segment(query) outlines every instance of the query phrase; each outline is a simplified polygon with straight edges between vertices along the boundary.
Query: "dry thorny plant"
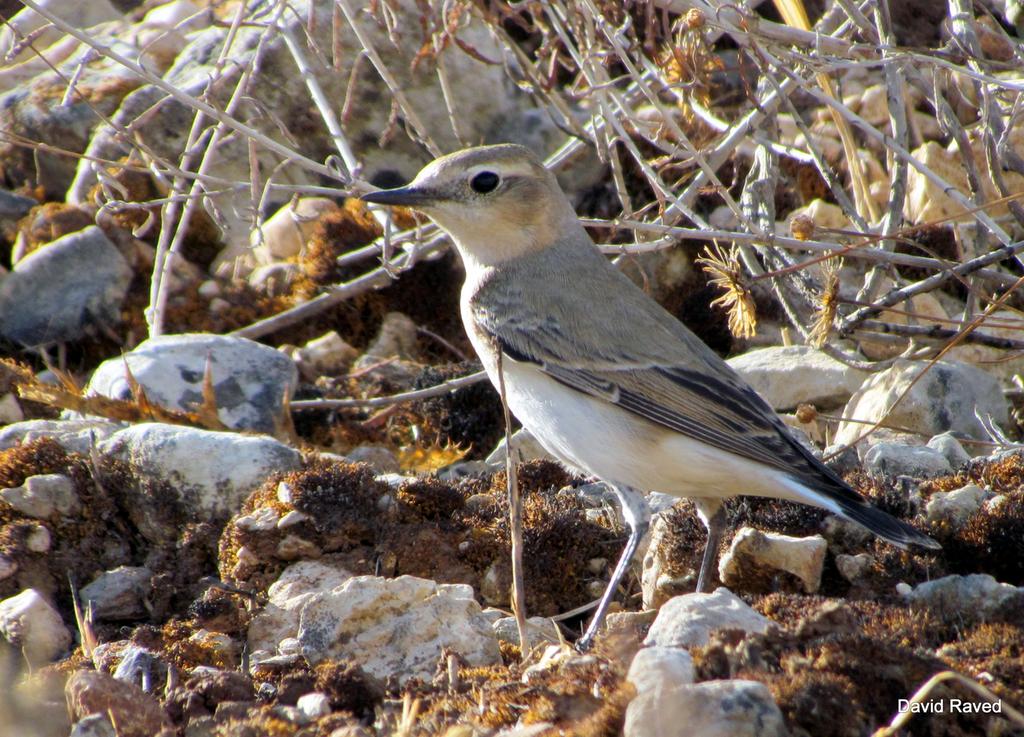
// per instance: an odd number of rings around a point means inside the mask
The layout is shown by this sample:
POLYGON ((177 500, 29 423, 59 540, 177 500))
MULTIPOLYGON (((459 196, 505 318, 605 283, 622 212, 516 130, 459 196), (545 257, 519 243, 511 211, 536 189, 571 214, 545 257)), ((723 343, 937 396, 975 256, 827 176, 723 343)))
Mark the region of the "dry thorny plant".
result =
MULTIPOLYGON (((421 8, 413 66, 433 69, 445 90, 444 55, 461 54, 498 64, 555 117, 567 136, 547 162, 556 170, 590 148, 607 164, 619 215, 585 222, 606 236, 608 252, 622 257, 701 241, 715 244, 700 262, 723 294, 716 302, 729 311, 729 328, 738 337, 751 337, 758 320, 750 287, 766 281, 797 336, 844 362, 876 372, 901 358, 933 358, 953 342, 972 342, 1017 351, 1024 341, 987 332, 985 307, 997 301, 1013 309, 1021 258, 1024 211, 1006 181, 1024 174, 1024 162, 1009 137, 1022 113, 1020 74, 1009 72, 1021 58, 1021 46, 968 0, 950 0, 944 43, 931 50, 897 45, 887 1, 835 2, 811 28, 800 2, 776 2, 785 25, 719 0, 658 0, 626 4, 587 0, 508 4, 454 0, 421 8), (805 215, 794 218, 789 235, 775 228, 774 194, 784 185, 787 166, 825 184, 821 194, 837 206, 849 228, 822 227, 805 215), (949 168, 937 167, 921 154, 921 114, 933 117, 943 138, 960 144, 962 180, 949 181, 949 168), (857 111, 857 94, 840 96, 838 87, 864 70, 885 89, 885 114, 870 121, 857 111), (912 300, 953 284, 966 293, 962 313, 947 317, 917 312, 912 300), (907 223, 911 178, 931 196, 946 196, 952 215, 907 223), (467 23, 483 23, 507 57, 490 60, 459 35, 467 23), (947 227, 957 256, 931 252, 920 232, 947 227), (866 360, 843 338, 894 345, 883 359, 866 360), (697 199, 711 194, 728 215, 728 227, 713 227, 697 199), (867 157, 885 155, 881 181, 868 182, 867 157), (909 283, 895 272, 899 266, 927 274, 909 283), (837 256, 866 267, 843 274, 837 256), (720 179, 730 164, 732 181, 720 179), (782 120, 797 133, 784 135, 782 120)), ((175 88, 140 65, 26 0, 57 27, 100 55, 108 55, 195 112, 182 157, 164 159, 140 141, 129 159, 161 180, 167 194, 156 202, 129 202, 111 173, 124 164, 94 160, 104 210, 159 208, 158 224, 149 214, 139 229, 159 228, 146 321, 151 336, 163 332, 173 254, 180 252, 191 216, 202 209, 222 221, 222 195, 247 191, 253 229, 260 232, 262 205, 282 189, 287 169, 305 169, 337 185, 297 188, 297 193, 343 196, 365 191, 357 157, 343 130, 349 105, 327 99, 315 73, 331 56, 284 21, 295 11, 283 0, 256 14, 240 2, 229 19, 233 30, 244 24, 262 28, 261 44, 282 37, 304 79, 313 106, 337 153, 322 164, 301 155, 287 130, 279 141, 235 117, 250 97, 259 53, 237 62, 225 52, 211 85, 234 85, 220 109, 206 97, 175 88), (253 161, 248 182, 216 177, 216 152, 226 139, 239 136, 277 166, 253 161)), ((394 234, 342 257, 346 264, 370 263, 359 276, 323 289, 317 296, 235 332, 255 339, 304 320, 338 303, 386 285, 445 245, 442 235, 425 225, 394 234)), ((357 9, 349 0, 334 0, 333 24, 350 26, 370 63, 391 91, 391 124, 384 137, 400 135, 399 124, 433 156, 442 150, 397 80, 385 50, 375 47, 367 28, 376 23, 392 33, 404 17, 385 1, 357 9)), ((443 94, 452 131, 460 138, 458 114, 443 94)), ((76 78, 64 76, 70 96, 76 78)))

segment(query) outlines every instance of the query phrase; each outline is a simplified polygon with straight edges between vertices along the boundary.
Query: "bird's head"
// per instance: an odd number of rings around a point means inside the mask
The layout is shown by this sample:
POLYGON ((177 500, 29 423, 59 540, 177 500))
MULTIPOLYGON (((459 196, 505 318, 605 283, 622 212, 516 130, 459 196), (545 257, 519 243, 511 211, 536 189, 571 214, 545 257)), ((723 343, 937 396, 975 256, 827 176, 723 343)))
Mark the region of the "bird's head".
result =
POLYGON ((370 203, 406 206, 424 213, 452 236, 465 260, 491 266, 548 247, 571 229, 579 228, 572 206, 553 176, 528 148, 512 144, 468 148, 439 158, 424 167, 409 185, 395 189, 381 190, 364 195, 362 199, 370 203))

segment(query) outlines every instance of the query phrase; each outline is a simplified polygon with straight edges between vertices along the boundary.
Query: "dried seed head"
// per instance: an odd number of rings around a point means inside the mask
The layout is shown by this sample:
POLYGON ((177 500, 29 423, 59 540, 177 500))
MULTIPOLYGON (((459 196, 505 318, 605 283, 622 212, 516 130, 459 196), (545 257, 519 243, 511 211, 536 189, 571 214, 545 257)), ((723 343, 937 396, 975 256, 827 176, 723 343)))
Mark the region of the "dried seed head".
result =
POLYGON ((812 218, 805 214, 801 214, 792 218, 790 222, 790 229, 792 236, 800 240, 808 240, 813 237, 815 230, 815 224, 812 218))
POLYGON ((687 28, 691 30, 695 30, 703 27, 705 23, 705 16, 699 9, 693 8, 686 13, 684 18, 684 22, 687 28))
POLYGON ((710 303, 714 306, 722 305, 728 312, 728 327, 734 336, 740 338, 750 338, 756 334, 757 321, 755 301, 750 291, 742 281, 743 274, 738 255, 738 249, 734 244, 727 253, 720 245, 705 248, 704 255, 696 260, 709 276, 709 282, 725 292, 710 303))

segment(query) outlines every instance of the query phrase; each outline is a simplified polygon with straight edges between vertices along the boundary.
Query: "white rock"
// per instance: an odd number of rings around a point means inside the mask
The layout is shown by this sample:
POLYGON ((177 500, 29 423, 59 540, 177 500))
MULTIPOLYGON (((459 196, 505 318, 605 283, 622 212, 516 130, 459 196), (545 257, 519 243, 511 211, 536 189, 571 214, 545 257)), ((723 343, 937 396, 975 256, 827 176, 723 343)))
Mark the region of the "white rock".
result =
POLYGON ((691 655, 684 649, 672 647, 653 647, 640 648, 633 658, 626 679, 633 684, 638 694, 647 691, 693 683, 695 679, 695 670, 691 655))
POLYGON ((329 592, 318 594, 302 607, 298 637, 303 646, 303 654, 312 665, 328 658, 349 658, 357 662, 369 675, 384 679, 394 674, 403 683, 411 677, 430 679, 444 648, 451 648, 475 667, 500 662, 497 638, 473 596, 472 588, 466 585, 448 585, 409 576, 387 579, 371 576, 356 576, 329 592))
POLYGON ((280 519, 280 515, 274 508, 268 507, 261 507, 248 514, 236 517, 233 524, 236 528, 243 531, 252 532, 267 532, 275 529, 278 525, 280 519))
POLYGON ((13 424, 0 428, 0 450, 4 450, 45 437, 53 439, 68 452, 74 452, 88 456, 94 443, 100 442, 124 427, 123 423, 115 423, 102 420, 85 420, 66 419, 62 420, 30 420, 13 424))
MULTIPOLYGON (((25 7, 11 17, 0 30, 0 56, 5 56, 20 46, 20 39, 33 34, 32 46, 37 49, 44 49, 64 36, 59 30, 51 26, 49 21, 34 10, 25 7), (32 33, 44 28, 42 33, 36 36, 32 33)), ((62 0, 42 0, 38 5, 56 15, 78 29, 84 30, 98 23, 121 18, 123 14, 107 0, 94 0, 78 3, 67 3, 62 0)), ((30 49, 21 48, 19 55, 4 61, 8 63, 29 56, 33 53, 30 49)))
POLYGON ((761 682, 744 680, 721 680, 643 691, 627 707, 623 737, 665 737, 669 735, 686 735, 690 737, 782 737, 789 734, 780 711, 767 687, 761 682))
POLYGON ((968 484, 955 490, 947 492, 936 492, 929 500, 926 506, 926 514, 928 521, 933 522, 946 519, 956 524, 963 524, 972 515, 978 511, 986 500, 991 494, 974 484, 968 484))
POLYGON ((696 593, 686 594, 672 598, 662 606, 644 641, 646 646, 679 647, 698 647, 709 643, 711 633, 719 629, 738 629, 750 633, 765 633, 771 625, 771 621, 755 611, 739 598, 723 587, 719 587, 713 594, 696 593))
POLYGON ((987 574, 973 574, 965 576, 952 575, 920 584, 904 594, 911 602, 920 604, 949 615, 958 615, 972 620, 982 619, 995 611, 1012 599, 1020 599, 1024 604, 1024 589, 996 581, 993 577, 987 574))
POLYGON ((139 523, 140 529, 151 539, 162 540, 177 532, 167 528, 174 522, 166 519, 165 506, 170 502, 180 503, 193 518, 208 519, 231 514, 237 511, 246 497, 273 474, 297 470, 301 464, 301 456, 297 451, 269 437, 202 430, 188 427, 155 423, 143 423, 118 432, 100 445, 101 453, 128 462, 135 477, 167 482, 154 491, 144 484, 136 501, 145 516, 139 523), (155 496, 170 491, 174 499, 155 496))
POLYGON ((877 478, 890 478, 900 476, 907 476, 920 479, 942 476, 953 473, 948 461, 941 451, 925 446, 915 446, 892 442, 880 442, 870 446, 864 457, 865 470, 871 475, 877 478))
POLYGON ((800 403, 810 403, 820 408, 838 407, 846 402, 868 376, 867 372, 852 368, 809 346, 795 345, 760 348, 732 358, 726 362, 778 411, 794 410, 800 403))
POLYGON ((937 450, 944 456, 952 469, 957 470, 971 460, 971 456, 963 447, 957 438, 951 432, 947 432, 936 435, 929 439, 927 447, 937 450))
MULTIPOLYGON (((511 435, 512 448, 518 453, 517 457, 520 462, 539 459, 550 460, 556 460, 552 455, 548 453, 528 430, 521 428, 511 435)), ((507 457, 506 442, 503 436, 495 448, 486 458, 486 463, 495 466, 504 466, 507 457)))
POLYGON ((827 547, 827 541, 820 535, 800 538, 770 532, 766 533, 750 527, 743 527, 735 535, 729 550, 719 561, 719 572, 721 581, 728 586, 742 579, 744 568, 751 564, 762 567, 788 572, 801 580, 805 593, 815 593, 820 588, 821 578, 827 547))
POLYGON ((301 607, 316 594, 336 588, 352 577, 351 572, 337 565, 333 565, 326 559, 300 561, 287 567, 267 590, 269 601, 262 611, 255 616, 249 624, 247 641, 250 649, 276 652, 280 643, 288 638, 294 638, 298 632, 301 607))
POLYGON ((388 359, 415 360, 418 352, 416 324, 405 314, 398 312, 390 312, 385 315, 380 329, 376 337, 360 358, 356 361, 355 368, 367 367, 388 359))
POLYGON ((339 206, 331 199, 324 197, 301 197, 297 202, 289 201, 268 218, 259 230, 254 230, 251 237, 252 254, 258 264, 264 265, 289 258, 301 256, 305 251, 307 243, 321 217, 327 213, 339 210, 339 206))
POLYGON ((16 596, 0 601, 0 636, 23 653, 34 666, 44 665, 58 657, 71 645, 72 637, 58 613, 35 589, 25 589, 16 596))
POLYGON ((900 359, 889 368, 870 377, 851 398, 842 413, 859 421, 839 423, 834 443, 847 444, 857 439, 865 430, 864 422, 876 422, 884 419, 886 424, 907 428, 930 437, 950 430, 964 437, 983 439, 987 437, 974 412, 990 415, 996 423, 1004 424, 1008 417, 1008 405, 997 380, 971 365, 949 361, 938 361, 918 379, 927 364, 900 359))
POLYGON ((48 519, 57 512, 66 517, 78 510, 79 502, 72 480, 64 474, 41 474, 28 477, 22 486, 0 490, 0 499, 10 505, 13 509, 26 516, 38 519, 48 519))
POLYGON ((331 331, 319 337, 310 341, 293 352, 292 357, 298 364, 303 376, 312 379, 322 375, 332 375, 343 373, 358 355, 358 351, 344 340, 336 331, 331 331))
POLYGON ((302 695, 297 701, 296 706, 305 718, 309 721, 314 721, 331 713, 330 699, 327 695, 321 692, 313 692, 302 695))
POLYGON ((147 614, 146 602, 152 591, 152 570, 143 567, 120 566, 111 570, 103 572, 79 591, 79 598, 85 607, 91 605, 93 613, 97 619, 111 621, 137 619, 147 614))
POLYGON ((219 419, 229 428, 273 433, 284 411, 284 400, 293 393, 298 380, 297 370, 292 360, 277 350, 244 338, 199 333, 162 336, 144 341, 127 354, 104 362, 96 369, 86 388, 86 393, 121 399, 131 398, 130 384, 126 372, 126 364, 132 375, 144 389, 149 400, 167 408, 183 411, 193 410, 202 403, 205 372, 209 363, 219 419))

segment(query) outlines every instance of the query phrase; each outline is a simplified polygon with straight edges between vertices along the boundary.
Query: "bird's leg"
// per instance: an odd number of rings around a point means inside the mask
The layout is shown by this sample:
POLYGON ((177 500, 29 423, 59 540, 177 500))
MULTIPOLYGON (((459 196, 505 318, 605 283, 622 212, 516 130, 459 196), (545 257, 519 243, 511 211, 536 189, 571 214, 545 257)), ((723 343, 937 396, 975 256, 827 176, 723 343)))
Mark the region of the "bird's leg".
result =
POLYGON ((649 525, 650 517, 650 509, 645 499, 641 493, 629 487, 613 487, 620 502, 624 521, 629 531, 629 536, 624 549, 614 569, 606 589, 599 602, 594 615, 586 631, 576 644, 576 648, 581 652, 588 650, 592 644, 598 630, 602 624, 608 608, 614 595, 632 560, 649 525))
POLYGON ((708 537, 700 568, 696 591, 698 593, 707 593, 711 583, 714 568, 717 563, 718 550, 726 525, 726 515, 721 500, 701 498, 692 500, 698 512, 708 531, 708 537))

